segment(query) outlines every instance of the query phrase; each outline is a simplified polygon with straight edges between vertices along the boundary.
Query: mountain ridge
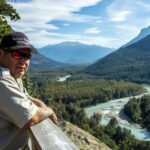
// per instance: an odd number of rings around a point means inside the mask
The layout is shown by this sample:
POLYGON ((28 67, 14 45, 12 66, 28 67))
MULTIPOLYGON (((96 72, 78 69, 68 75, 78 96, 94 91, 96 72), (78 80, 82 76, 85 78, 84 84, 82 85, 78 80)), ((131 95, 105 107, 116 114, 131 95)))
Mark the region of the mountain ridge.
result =
POLYGON ((146 82, 150 83, 150 78, 149 80, 150 74, 150 35, 147 36, 139 41, 132 44, 126 47, 122 47, 116 51, 108 55, 95 63, 96 64, 91 65, 84 70, 84 72, 90 74, 95 75, 101 77, 99 78, 114 79, 121 80, 121 79, 129 81, 140 82, 146 82))
POLYGON ((29 70, 38 70, 42 71, 49 70, 53 69, 65 67, 70 65, 63 63, 61 63, 46 57, 40 53, 38 52, 37 54, 32 56, 31 58, 29 70))
POLYGON ((150 35, 150 26, 147 27, 142 29, 141 29, 140 33, 134 38, 130 41, 121 47, 126 47, 136 42, 137 42, 142 39, 149 35, 150 35))
POLYGON ((83 44, 79 42, 64 42, 62 43, 61 43, 53 45, 48 45, 44 47, 39 49, 39 52, 48 57, 48 58, 52 58, 54 60, 65 63, 76 64, 80 64, 91 63, 98 59, 100 59, 108 54, 114 50, 114 49, 104 47, 95 45, 89 45, 83 44))

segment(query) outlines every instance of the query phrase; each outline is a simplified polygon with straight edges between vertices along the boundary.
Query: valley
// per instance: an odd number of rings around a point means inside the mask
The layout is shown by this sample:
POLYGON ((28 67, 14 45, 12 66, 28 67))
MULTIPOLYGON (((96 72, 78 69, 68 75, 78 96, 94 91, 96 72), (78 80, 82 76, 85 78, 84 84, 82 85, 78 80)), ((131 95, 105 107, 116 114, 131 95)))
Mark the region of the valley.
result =
MULTIPOLYGON (((88 78, 82 74, 78 75, 73 73, 74 72, 72 69, 72 73, 59 71, 61 72, 47 72, 39 74, 32 75, 31 81, 35 91, 36 95, 35 96, 44 101, 48 105, 54 109, 57 114, 59 118, 63 118, 63 120, 66 120, 76 125, 92 134, 111 148, 118 147, 118 145, 114 143, 115 139, 109 135, 113 133, 116 130, 121 130, 118 132, 116 132, 116 136, 121 136, 117 134, 123 134, 127 138, 128 136, 129 140, 126 144, 130 141, 135 141, 140 144, 140 141, 134 138, 134 133, 130 134, 130 128, 138 133, 142 132, 144 133, 139 134, 140 138, 137 138, 141 140, 146 136, 147 132, 136 126, 131 126, 129 122, 128 122, 123 118, 119 119, 119 113, 123 105, 127 102, 129 98, 123 98, 125 97, 129 97, 138 95, 147 92, 144 88, 138 84, 120 81, 110 80, 109 81, 101 79, 88 78), (111 121, 112 116, 119 120, 117 124, 127 127, 128 126, 129 131, 124 129, 119 129, 118 125, 115 127, 111 127, 111 131, 107 132, 108 125, 105 124, 111 121), (87 107, 93 111, 86 114, 83 110, 87 107), (95 112, 99 112, 103 113, 101 119, 101 113, 97 116, 91 115, 95 112), (94 130, 98 131, 95 134, 94 130), (100 121, 103 124, 99 124, 100 121), (103 106, 105 107, 98 107, 103 106), (36 94, 39 93, 39 95, 36 94)), ((148 135, 145 141, 149 142, 148 135)), ((120 142, 120 144, 124 142, 123 138, 120 142)))
MULTIPOLYGON (((150 22, 149 18, 150 10, 150 5, 148 1, 144 0, 109 1, 99 0, 72 1, 66 0, 56 1, 22 0, 12 1, 0 0, 0 42, 5 34, 17 31, 25 33, 29 38, 31 43, 30 47, 38 49, 37 55, 32 55, 31 60, 27 60, 30 64, 29 70, 22 78, 24 86, 30 95, 42 101, 48 106, 52 108, 58 117, 58 124, 65 133, 78 145, 81 150, 104 150, 108 149, 117 150, 150 150, 150 22)), ((58 143, 59 147, 63 149, 62 143, 58 143)), ((21 57, 26 56, 23 53, 21 57)), ((23 59, 16 59, 18 61, 23 59)), ((22 50, 26 50, 27 47, 22 50)))

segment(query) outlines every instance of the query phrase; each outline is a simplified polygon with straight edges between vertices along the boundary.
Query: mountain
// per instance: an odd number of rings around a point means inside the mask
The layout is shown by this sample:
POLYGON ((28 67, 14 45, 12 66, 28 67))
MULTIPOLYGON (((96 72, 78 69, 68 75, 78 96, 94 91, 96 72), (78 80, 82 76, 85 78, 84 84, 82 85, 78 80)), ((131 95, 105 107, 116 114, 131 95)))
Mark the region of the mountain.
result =
POLYGON ((140 31, 139 35, 126 44, 121 47, 124 47, 128 46, 140 40, 149 35, 150 35, 150 26, 146 27, 148 28, 144 28, 140 31))
POLYGON ((112 79, 121 79, 135 82, 144 83, 150 83, 150 35, 148 35, 148 36, 137 42, 130 45, 126 47, 121 48, 118 50, 108 55, 94 64, 86 68, 84 71, 86 73, 98 76, 101 78, 112 79))
POLYGON ((43 54, 45 56, 54 60, 65 63, 75 64, 79 64, 92 63, 97 60, 105 56, 111 52, 113 51, 113 49, 99 46, 95 45, 87 45, 77 42, 64 42, 62 43, 53 45, 49 45, 45 47, 39 49, 39 52, 43 54))
POLYGON ((64 67, 69 65, 62 63, 61 63, 48 58, 39 53, 37 54, 32 56, 30 64, 30 66, 29 70, 39 70, 43 71, 41 70, 45 71, 43 70, 48 70, 58 68, 64 67))

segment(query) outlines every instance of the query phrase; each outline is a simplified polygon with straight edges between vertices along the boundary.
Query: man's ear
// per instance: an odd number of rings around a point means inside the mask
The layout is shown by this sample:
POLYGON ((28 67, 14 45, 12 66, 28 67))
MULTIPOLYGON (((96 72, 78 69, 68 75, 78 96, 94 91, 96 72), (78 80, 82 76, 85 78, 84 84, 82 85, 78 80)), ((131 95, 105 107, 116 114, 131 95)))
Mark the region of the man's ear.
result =
POLYGON ((0 47, 0 57, 2 55, 2 51, 0 47))
POLYGON ((0 57, 2 54, 2 49, 0 47, 0 57))
POLYGON ((0 59, 3 57, 4 53, 4 52, 0 47, 0 59))

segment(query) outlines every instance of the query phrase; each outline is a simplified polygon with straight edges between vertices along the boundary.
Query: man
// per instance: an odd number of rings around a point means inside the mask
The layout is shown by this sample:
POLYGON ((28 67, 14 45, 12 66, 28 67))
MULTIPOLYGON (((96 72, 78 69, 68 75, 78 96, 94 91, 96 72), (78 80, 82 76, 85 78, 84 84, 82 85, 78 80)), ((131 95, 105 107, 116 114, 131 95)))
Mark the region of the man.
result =
POLYGON ((36 49, 30 44, 28 39, 26 35, 20 32, 13 32, 3 37, 0 46, 0 150, 16 150, 24 148, 28 141, 28 129, 33 125, 40 122, 48 117, 55 123, 57 122, 57 118, 55 114, 51 108, 47 107, 44 103, 39 100, 29 96, 22 84, 21 78, 25 73, 28 68, 30 60, 32 53, 36 53, 36 49))

